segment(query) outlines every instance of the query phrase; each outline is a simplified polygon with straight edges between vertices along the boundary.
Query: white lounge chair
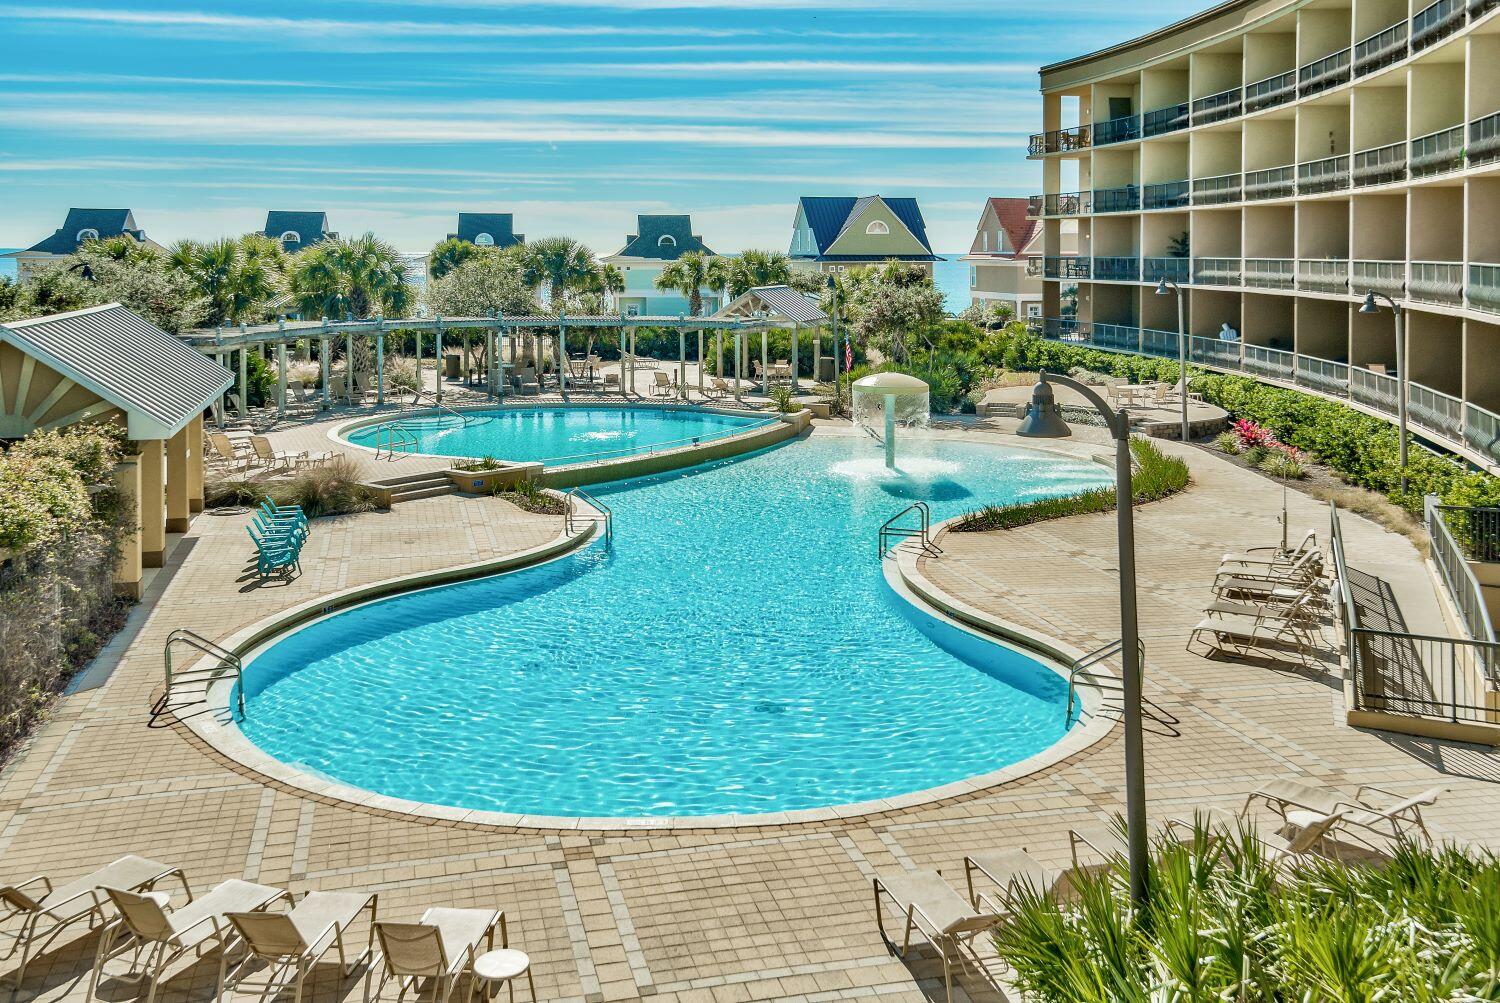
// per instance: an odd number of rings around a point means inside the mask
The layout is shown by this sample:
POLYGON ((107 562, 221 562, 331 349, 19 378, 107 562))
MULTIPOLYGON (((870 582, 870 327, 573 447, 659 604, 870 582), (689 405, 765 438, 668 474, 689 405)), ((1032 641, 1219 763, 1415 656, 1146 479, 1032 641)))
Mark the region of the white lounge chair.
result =
POLYGON ((1283 868, 1293 866, 1305 857, 1315 852, 1326 850, 1330 856, 1338 857, 1336 844, 1329 840, 1329 833, 1338 827, 1345 817, 1343 811, 1311 816, 1289 836, 1268 830, 1240 817, 1230 810, 1216 807, 1205 807, 1188 816, 1180 816, 1167 820, 1167 829, 1183 840, 1190 839, 1197 827, 1219 828, 1227 835, 1234 836, 1242 832, 1254 837, 1264 858, 1283 868))
POLYGON ((1311 818, 1343 811, 1343 827, 1365 830, 1393 841, 1411 839, 1430 845, 1433 840, 1422 816, 1422 808, 1433 805, 1446 788, 1432 787, 1413 795, 1404 795, 1371 785, 1360 785, 1350 798, 1335 790, 1292 779, 1279 779, 1265 784, 1247 796, 1241 815, 1245 815, 1256 801, 1262 801, 1285 821, 1299 826, 1308 824, 1311 818), (1368 793, 1378 793, 1386 799, 1382 804, 1368 798, 1368 793))
POLYGON ((238 470, 248 470, 254 463, 255 452, 237 445, 227 434, 220 432, 210 432, 207 436, 211 459, 219 465, 238 470))
POLYGON ((1327 584, 1320 579, 1313 579, 1300 586, 1293 582, 1284 584, 1273 580, 1234 577, 1222 580, 1215 585, 1216 601, 1205 609, 1205 613, 1221 613, 1241 615, 1256 615, 1266 612, 1281 613, 1291 618, 1314 620, 1327 608, 1327 584))
POLYGON ((651 385, 651 396, 673 397, 677 395, 678 387, 675 375, 669 377, 667 373, 658 370, 653 373, 653 379, 651 385))
POLYGON ((1264 607, 1252 612, 1206 611, 1209 615, 1190 631, 1186 650, 1193 652, 1195 643, 1203 644, 1205 634, 1212 639, 1201 654, 1221 653, 1241 657, 1256 649, 1289 649, 1305 663, 1309 663, 1318 647, 1319 630, 1315 620, 1307 615, 1308 598, 1304 596, 1283 609, 1273 610, 1264 607))
POLYGON ((1282 583, 1303 583, 1322 577, 1321 555, 1315 551, 1307 551, 1289 564, 1271 564, 1261 565, 1242 563, 1221 564, 1216 574, 1216 583, 1228 578, 1257 579, 1282 583))
POLYGON ((974 852, 964 857, 966 887, 971 905, 977 910, 984 908, 991 912, 1004 913, 1009 912, 1014 895, 1025 888, 1043 894, 1050 894, 1061 876, 1059 870, 1044 867, 1022 849, 1007 848, 998 850, 974 852), (985 877, 998 891, 998 898, 976 889, 975 874, 985 877))
POLYGON ((294 452, 276 450, 265 436, 252 436, 249 441, 256 456, 270 471, 283 470, 289 472, 297 465, 308 460, 310 454, 306 451, 294 452))
POLYGON ((939 953, 943 964, 946 999, 952 1001, 952 961, 963 961, 962 948, 971 945, 972 940, 990 930, 1006 918, 1002 913, 979 910, 956 891, 935 871, 920 871, 887 876, 878 874, 873 880, 877 926, 884 942, 894 948, 894 943, 884 928, 881 904, 882 896, 888 898, 905 920, 901 946, 898 952, 903 959, 908 955, 913 930, 921 932, 939 953))
POLYGON ((232 970, 228 964, 229 951, 221 952, 216 997, 221 997, 232 980, 238 989, 257 985, 265 996, 279 995, 288 976, 295 976, 293 1003, 301 1001, 303 988, 315 965, 332 948, 337 948, 341 976, 348 978, 359 964, 372 956, 378 905, 376 894, 312 891, 288 912, 254 911, 225 914, 244 943, 246 954, 232 970), (365 910, 369 913, 370 924, 364 949, 352 958, 344 940, 348 930, 365 910), (246 964, 253 960, 266 966, 265 980, 253 983, 243 975, 246 964))
POLYGON ((1221 560, 1221 568, 1231 565, 1266 566, 1283 566, 1293 564, 1306 553, 1318 551, 1316 530, 1309 530, 1295 547, 1283 550, 1280 545, 1253 548, 1237 553, 1226 553, 1221 560))
POLYGON ((501 947, 508 947, 504 913, 498 910, 441 908, 429 908, 418 923, 378 923, 375 928, 381 945, 384 971, 374 991, 376 998, 387 979, 394 978, 402 985, 402 992, 424 978, 433 980, 432 1003, 447 1003, 460 976, 471 971, 481 941, 486 951, 493 950, 496 929, 501 930, 501 947))

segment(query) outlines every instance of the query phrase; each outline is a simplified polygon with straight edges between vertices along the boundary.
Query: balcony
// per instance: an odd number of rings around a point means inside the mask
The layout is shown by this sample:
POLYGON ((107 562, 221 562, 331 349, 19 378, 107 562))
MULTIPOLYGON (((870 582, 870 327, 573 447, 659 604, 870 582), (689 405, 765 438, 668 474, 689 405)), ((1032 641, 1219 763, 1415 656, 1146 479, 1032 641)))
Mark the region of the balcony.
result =
POLYGON ((1435 261, 1412 262, 1409 289, 1409 298, 1414 301, 1437 304, 1459 306, 1463 304, 1463 265, 1459 262, 1435 261))
POLYGON ((1188 352, 1190 361, 1217 367, 1231 369, 1239 369, 1241 365, 1241 341, 1226 341, 1215 338, 1193 336, 1188 339, 1188 352))
POLYGON ((1411 20, 1411 48, 1413 52, 1419 51, 1454 33, 1464 25, 1466 16, 1463 0, 1437 0, 1413 16, 1411 20))
POLYGON ((1140 350, 1143 354, 1174 359, 1179 358, 1182 350, 1180 333, 1173 331, 1167 331, 1151 329, 1143 329, 1141 333, 1140 350))
POLYGON ((1354 154, 1352 171, 1353 183, 1355 187, 1404 181, 1407 174, 1407 145, 1404 141, 1385 146, 1363 150, 1354 154))
POLYGON ((1184 257, 1148 257, 1142 259, 1142 278, 1144 282, 1157 283, 1164 279, 1182 285, 1188 284, 1190 280, 1190 260, 1184 257))
POLYGON ((1243 283, 1246 287, 1290 290, 1295 288, 1295 276, 1296 266, 1295 259, 1287 258, 1246 258, 1244 262, 1244 279, 1243 283))
POLYGON ((1056 153, 1071 152, 1088 148, 1090 144, 1091 128, 1085 124, 1071 128, 1054 130, 1040 134, 1031 135, 1028 156, 1033 157, 1056 153))
POLYGON ((1292 197, 1295 193, 1296 181, 1296 165, 1288 165, 1282 167, 1245 172, 1243 190, 1245 199, 1253 200, 1292 197))
POLYGON ((1339 294, 1348 292, 1349 282, 1349 261, 1342 259, 1299 259, 1297 263, 1297 286, 1299 290, 1339 294))
POLYGON ((1299 354, 1296 358, 1295 383, 1338 396, 1347 396, 1349 382, 1349 367, 1346 363, 1327 360, 1299 354))
POLYGON ((1041 257, 1033 255, 1026 258, 1026 273, 1027 277, 1035 278, 1043 276, 1043 262, 1041 257))
POLYGON ((1140 333, 1137 327, 1125 325, 1095 323, 1093 327, 1091 341, 1096 347, 1134 353, 1139 350, 1140 333))
POLYGON ((1495 8, 1500 7, 1500 0, 1469 0, 1469 14, 1470 18, 1476 20, 1495 8))
POLYGON ((1088 279, 1090 274, 1090 260, 1085 258, 1067 256, 1063 257, 1047 257, 1043 259, 1043 278, 1071 280, 1088 279))
POLYGON ((1121 281, 1132 282, 1139 281, 1140 273, 1140 259, 1133 256, 1095 256, 1093 260, 1093 279, 1103 281, 1121 281))
POLYGON ((1237 173, 1214 177, 1194 179, 1192 183, 1192 204, 1196 206, 1231 203, 1240 201, 1242 188, 1242 176, 1237 173))
POLYGON ((1357 366, 1351 366, 1349 373, 1349 386, 1351 398, 1384 414, 1393 415, 1397 414, 1399 396, 1398 381, 1396 377, 1357 366))
POLYGON ((1093 142, 1095 147, 1134 140, 1141 138, 1142 121, 1139 115, 1129 115, 1094 124, 1093 142))
POLYGON ((1079 330, 1078 321, 1074 318, 1045 318, 1042 323, 1043 337, 1053 340, 1076 341, 1084 339, 1079 330))
POLYGON ((1143 116, 1143 133, 1146 138, 1177 131, 1190 125, 1190 106, 1186 103, 1180 104, 1148 112, 1143 116))
POLYGON ((1460 125, 1411 140, 1410 169, 1412 176, 1418 177, 1462 169, 1464 160, 1464 127, 1460 125))
POLYGON ((1034 219, 1040 218, 1044 212, 1045 200, 1043 196, 1039 195, 1028 196, 1027 207, 1027 219, 1034 219))
POLYGON ((1353 72, 1355 77, 1363 76, 1405 58, 1408 52, 1407 42, 1409 31, 1408 21, 1403 20, 1355 44, 1353 56, 1353 72))
POLYGON ((1089 213, 1091 209, 1091 192, 1077 192, 1049 195, 1045 196, 1044 203, 1044 213, 1049 216, 1075 216, 1089 213))
POLYGON ((1309 63, 1298 69, 1298 90, 1300 95, 1305 96, 1321 92, 1348 82, 1351 78, 1351 49, 1344 49, 1309 63))
POLYGON ((1295 361, 1296 357, 1293 353, 1268 347, 1245 344, 1243 348, 1243 367, 1246 372, 1265 378, 1277 380, 1290 381, 1295 371, 1295 361))
POLYGON ((1357 296, 1371 290, 1384 294, 1394 299, 1401 299, 1405 291, 1405 261, 1355 260, 1353 264, 1350 286, 1352 293, 1357 296))
POLYGON ((1197 285, 1240 286, 1242 277, 1241 260, 1237 257, 1229 258, 1221 257, 1198 257, 1193 260, 1193 282, 1197 285))
POLYGON ((1140 210, 1140 188, 1134 184, 1120 187, 1105 189, 1096 189, 1093 193, 1093 213, 1101 213, 1132 212, 1140 210))
POLYGON ((1197 126, 1221 121, 1238 116, 1241 112, 1243 88, 1236 87, 1218 93, 1194 100, 1191 107, 1191 124, 1197 126))
POLYGON ((1475 165, 1487 163, 1500 158, 1500 112, 1472 121, 1469 127, 1469 144, 1467 152, 1470 164, 1475 165))
POLYGON ((1469 266, 1468 302, 1472 308, 1491 312, 1500 313, 1500 264, 1482 264, 1476 263, 1469 266))
POLYGON ((1244 108, 1247 113, 1255 112, 1291 101, 1296 98, 1297 70, 1290 70, 1247 85, 1244 90, 1244 108))
POLYGON ((1147 185, 1143 187, 1142 204, 1144 209, 1163 209, 1186 208, 1190 202, 1190 182, 1180 181, 1147 185))
POLYGON ((1408 381, 1408 410, 1410 419, 1413 423, 1437 433, 1452 441, 1463 442, 1463 403, 1459 398, 1408 381))
POLYGON ((1310 162, 1305 162, 1298 165, 1298 191, 1302 194, 1312 194, 1349 188, 1350 182, 1350 159, 1346 154, 1310 162))

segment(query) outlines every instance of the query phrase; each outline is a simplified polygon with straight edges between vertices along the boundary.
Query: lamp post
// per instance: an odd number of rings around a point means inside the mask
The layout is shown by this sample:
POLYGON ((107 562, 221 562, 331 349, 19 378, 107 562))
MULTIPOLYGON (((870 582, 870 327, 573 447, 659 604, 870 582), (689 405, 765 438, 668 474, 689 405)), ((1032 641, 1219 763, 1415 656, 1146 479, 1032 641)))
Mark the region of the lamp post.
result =
MULTIPOLYGON (((837 299, 838 287, 832 274, 826 278, 826 287, 829 297, 830 305, 828 316, 833 343, 834 373, 834 402, 835 418, 841 411, 841 395, 839 385, 839 359, 840 353, 839 336, 837 320, 837 299)), ((846 367, 845 375, 848 375, 846 367)))
POLYGON ((1126 811, 1129 871, 1132 898, 1143 905, 1147 892, 1147 847, 1140 652, 1137 616, 1132 477, 1129 413, 1112 409, 1092 388, 1075 380, 1042 371, 1034 388, 1031 405, 1016 434, 1024 437, 1060 438, 1072 435, 1056 406, 1050 381, 1071 388, 1085 397, 1102 415, 1116 445, 1115 471, 1116 475, 1118 556, 1120 587, 1121 654, 1123 675, 1126 811))
POLYGON ((1405 333, 1404 314, 1400 305, 1389 295, 1368 290, 1359 312, 1367 314, 1379 313, 1380 308, 1376 299, 1384 300, 1394 313, 1397 360, 1398 431, 1400 484, 1400 491, 1404 495, 1407 489, 1408 421, 1407 417, 1408 381, 1408 345, 1405 333))
POLYGON ((1176 293, 1178 313, 1179 359, 1180 378, 1179 395, 1181 406, 1181 438, 1185 445, 1189 440, 1188 402, 1187 389, 1187 349, 1183 292, 1176 282, 1163 277, 1159 282, 1155 292, 1159 296, 1169 295, 1169 288, 1176 293))

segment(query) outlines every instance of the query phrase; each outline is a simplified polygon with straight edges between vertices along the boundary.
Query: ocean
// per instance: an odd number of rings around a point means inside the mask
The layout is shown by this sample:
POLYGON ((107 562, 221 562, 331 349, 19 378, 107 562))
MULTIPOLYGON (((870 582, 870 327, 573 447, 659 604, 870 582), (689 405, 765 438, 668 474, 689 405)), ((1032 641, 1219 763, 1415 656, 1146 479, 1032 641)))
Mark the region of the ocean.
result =
POLYGON ((944 254, 937 256, 941 259, 934 263, 934 283, 943 294, 947 311, 951 313, 960 313, 971 305, 971 295, 969 277, 969 266, 961 260, 961 254, 944 254))
MULTIPOLYGON (((0 258, 0 276, 11 278, 16 277, 16 263, 14 259, 0 258)), ((0 254, 7 254, 20 248, 0 248, 0 254)))

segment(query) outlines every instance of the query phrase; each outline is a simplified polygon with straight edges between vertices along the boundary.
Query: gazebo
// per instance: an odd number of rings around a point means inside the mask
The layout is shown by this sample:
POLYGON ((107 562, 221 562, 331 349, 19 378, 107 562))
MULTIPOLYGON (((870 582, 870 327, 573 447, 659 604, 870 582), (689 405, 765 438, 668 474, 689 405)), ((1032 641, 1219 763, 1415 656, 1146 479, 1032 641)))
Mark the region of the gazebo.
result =
MULTIPOLYGON (((811 326, 813 333, 814 378, 817 378, 818 360, 821 356, 821 325, 829 323, 830 318, 814 300, 787 285, 771 285, 752 288, 734 299, 713 316, 717 319, 740 319, 756 322, 761 334, 761 369, 763 390, 768 377, 769 367, 767 335, 769 327, 789 325, 792 329, 790 356, 791 369, 790 378, 793 393, 798 389, 798 358, 801 328, 811 326)), ((833 377, 837 380, 839 360, 835 338, 833 358, 833 377)), ((722 346, 720 360, 722 372, 722 346)))

